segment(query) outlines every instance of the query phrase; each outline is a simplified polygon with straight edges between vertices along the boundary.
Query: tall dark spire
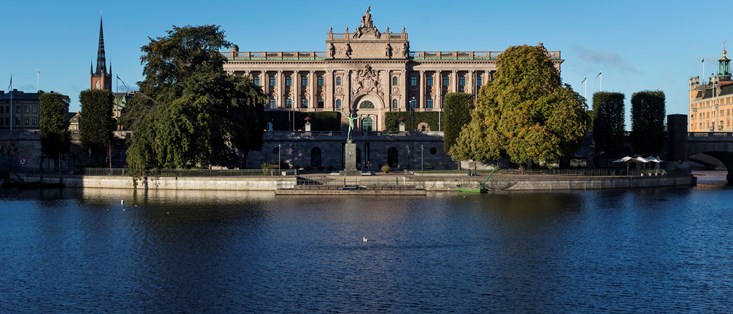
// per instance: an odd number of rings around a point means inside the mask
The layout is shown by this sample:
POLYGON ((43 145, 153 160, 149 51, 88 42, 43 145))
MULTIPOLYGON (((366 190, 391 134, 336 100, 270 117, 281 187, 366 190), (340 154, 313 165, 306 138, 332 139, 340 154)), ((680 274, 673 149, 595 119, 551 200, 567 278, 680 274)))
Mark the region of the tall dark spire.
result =
POLYGON ((102 18, 100 15, 100 24, 99 39, 98 48, 97 63, 95 75, 107 74, 105 53, 104 44, 103 27, 102 18))

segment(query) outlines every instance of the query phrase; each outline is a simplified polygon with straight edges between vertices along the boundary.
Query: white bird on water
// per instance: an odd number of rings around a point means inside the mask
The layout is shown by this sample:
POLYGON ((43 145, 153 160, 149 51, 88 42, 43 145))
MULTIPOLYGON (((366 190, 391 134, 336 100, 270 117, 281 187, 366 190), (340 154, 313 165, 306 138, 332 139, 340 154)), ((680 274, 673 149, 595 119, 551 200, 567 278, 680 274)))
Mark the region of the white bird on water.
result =
POLYGON ((124 205, 124 199, 122 199, 120 203, 122 205, 124 205))
POLYGON ((363 243, 367 243, 368 241, 368 239, 364 236, 362 239, 363 243))

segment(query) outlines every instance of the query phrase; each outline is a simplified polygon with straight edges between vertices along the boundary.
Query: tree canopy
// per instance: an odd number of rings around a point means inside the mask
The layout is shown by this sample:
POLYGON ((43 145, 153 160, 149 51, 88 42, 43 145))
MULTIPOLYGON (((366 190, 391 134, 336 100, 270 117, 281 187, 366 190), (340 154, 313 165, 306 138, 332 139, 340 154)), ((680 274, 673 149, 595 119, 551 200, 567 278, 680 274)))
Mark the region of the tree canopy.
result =
POLYGON ((593 139, 596 151, 611 153, 616 151, 623 146, 623 138, 625 130, 624 98, 624 94, 615 92, 598 92, 593 95, 593 139))
POLYGON ((70 135, 68 130, 69 122, 67 115, 69 104, 69 100, 68 96, 56 93, 43 93, 40 97, 40 122, 39 126, 40 130, 41 145, 42 153, 47 156, 52 157, 59 157, 59 155, 67 152, 69 147, 70 139, 70 135))
POLYGON ((488 161, 506 157, 516 164, 552 164, 575 152, 583 139, 589 120, 584 99, 568 85, 562 85, 559 72, 554 66, 544 46, 512 46, 502 53, 497 60, 497 71, 494 80, 487 83, 479 92, 475 110, 471 113, 471 122, 462 131, 456 143, 449 152, 454 159, 488 161))
POLYGON ((664 126, 664 121, 666 113, 665 106, 665 95, 663 91, 640 91, 632 95, 631 103, 632 105, 631 115, 632 127, 632 144, 635 153, 643 155, 660 153, 664 148, 666 134, 664 126))
POLYGON ((102 90, 85 90, 80 93, 81 111, 79 125, 81 143, 84 148, 88 149, 96 155, 106 152, 111 144, 116 123, 112 116, 113 114, 113 95, 110 91, 102 90))
POLYGON ((448 152, 455 143, 460 134, 461 130, 471 121, 471 110, 473 106, 473 95, 466 93, 447 93, 443 104, 445 112, 443 125, 444 137, 444 151, 448 152))
POLYGON ((226 74, 222 67, 224 59, 218 50, 230 46, 217 25, 175 27, 167 32, 167 36, 151 39, 149 44, 142 47, 145 79, 139 83, 140 93, 131 99, 121 120, 134 131, 127 153, 127 160, 131 175, 140 176, 150 169, 165 168, 206 167, 213 165, 232 167, 245 164, 248 151, 261 149, 264 124, 263 118, 265 97, 259 88, 247 79, 226 74))

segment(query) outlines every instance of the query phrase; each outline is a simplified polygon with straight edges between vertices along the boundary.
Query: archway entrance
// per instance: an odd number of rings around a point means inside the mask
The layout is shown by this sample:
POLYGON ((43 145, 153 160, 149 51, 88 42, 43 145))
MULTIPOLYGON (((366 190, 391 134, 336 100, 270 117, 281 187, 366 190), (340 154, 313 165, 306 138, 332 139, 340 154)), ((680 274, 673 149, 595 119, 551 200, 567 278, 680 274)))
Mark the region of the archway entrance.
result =
POLYGON ((363 132, 371 132, 373 129, 373 122, 372 118, 368 117, 367 117, 363 119, 362 119, 361 123, 363 132))
POLYGON ((398 150, 394 147, 390 147, 387 152, 387 161, 389 166, 395 169, 398 165, 399 160, 398 159, 398 150))

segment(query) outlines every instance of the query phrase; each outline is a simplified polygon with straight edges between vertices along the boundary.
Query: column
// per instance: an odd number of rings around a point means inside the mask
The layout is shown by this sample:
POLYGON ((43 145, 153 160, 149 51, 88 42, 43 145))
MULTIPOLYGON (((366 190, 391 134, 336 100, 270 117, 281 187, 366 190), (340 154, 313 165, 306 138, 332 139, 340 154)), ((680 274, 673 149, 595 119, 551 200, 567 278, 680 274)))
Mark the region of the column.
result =
POLYGON ((335 111, 334 94, 334 88, 333 84, 334 80, 333 76, 334 76, 333 70, 328 70, 325 74, 324 83, 326 84, 325 88, 324 103, 324 107, 329 109, 331 111, 335 111))
POLYGON ((475 84, 474 79, 475 81, 475 71, 471 70, 470 70, 468 74, 468 78, 466 84, 468 88, 467 92, 473 94, 474 94, 475 84))
POLYGON ((451 81, 450 79, 451 84, 451 88, 450 88, 452 92, 457 92, 459 91, 458 86, 458 79, 457 74, 458 74, 456 70, 453 70, 451 74, 451 81))
POLYGON ((403 69, 401 72, 400 83, 400 87, 401 95, 400 100, 398 106, 398 110, 408 111, 409 105, 408 101, 409 102, 407 86, 408 74, 407 70, 403 69))
POLYGON ((418 77, 419 83, 419 91, 418 108, 423 109, 425 108, 425 75, 424 70, 420 70, 419 73, 419 79, 418 77))
POLYGON ((301 84, 299 76, 299 72, 296 70, 297 71, 293 71, 291 84, 292 82, 291 88, 293 89, 294 93, 293 106, 299 110, 300 110, 301 106, 301 93, 300 88, 301 84))
POLYGON ((309 106, 311 108, 317 108, 317 96, 316 98, 317 81, 315 73, 315 71, 310 71, 309 76, 310 95, 309 106))
POLYGON ((347 109, 346 113, 344 114, 348 115, 351 110, 351 98, 352 94, 351 87, 351 76, 352 70, 347 70, 344 78, 342 81, 342 85, 345 85, 345 93, 346 97, 345 98, 343 103, 342 101, 342 107, 346 107, 347 109))
POLYGON ((266 96, 267 95, 268 97, 268 107, 269 109, 269 104, 270 90, 268 74, 266 70, 265 70, 261 72, 261 79, 262 89, 266 96))
POLYGON ((436 88, 436 99, 435 101, 434 106, 438 111, 442 110, 442 74, 439 70, 435 72, 435 76, 434 83, 437 82, 437 84, 434 84, 436 88))
POLYGON ((277 107, 281 109, 285 109, 284 84, 284 74, 282 70, 278 70, 276 78, 276 82, 278 93, 276 96, 277 103, 277 107))

